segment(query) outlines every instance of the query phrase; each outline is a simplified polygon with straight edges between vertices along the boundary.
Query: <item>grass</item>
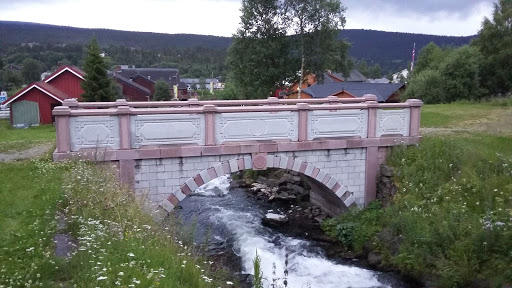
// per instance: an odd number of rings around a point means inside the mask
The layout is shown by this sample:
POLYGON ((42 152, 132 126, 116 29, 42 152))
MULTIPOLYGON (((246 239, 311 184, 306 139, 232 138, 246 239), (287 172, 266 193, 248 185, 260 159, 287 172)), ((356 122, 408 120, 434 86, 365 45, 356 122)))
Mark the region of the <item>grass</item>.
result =
POLYGON ((45 125, 23 129, 16 129, 11 126, 9 120, 0 119, 0 153, 25 150, 37 145, 49 143, 54 143, 56 138, 55 129, 54 125, 45 125))
POLYGON ((0 163, 0 174, 2 178, 0 193, 0 241, 0 286, 9 287, 21 287, 30 282, 34 285, 39 285, 43 287, 50 287, 50 283, 59 278, 60 270, 58 260, 53 257, 53 233, 56 227, 55 216, 57 208, 56 203, 62 198, 61 187, 61 176, 67 167, 61 166, 48 170, 42 162, 34 161, 22 161, 24 162, 0 163))
POLYGON ((501 99, 488 102, 459 102, 447 104, 424 105, 421 110, 421 127, 426 128, 458 128, 465 129, 478 128, 480 124, 492 123, 494 125, 499 125, 502 117, 512 117, 512 100, 501 99))
MULTIPOLYGON (((117 183, 113 167, 94 165, 83 161, 54 163, 48 154, 41 158, 0 164, 1 183, 0 188, 0 262, 0 287, 186 287, 228 287, 225 274, 213 267, 212 263, 203 258, 201 249, 191 243, 183 236, 191 233, 179 229, 169 220, 157 224, 131 191, 117 183), (57 231, 56 216, 59 212, 68 216, 68 229, 63 232, 75 236, 78 246, 69 260, 55 257, 53 238, 57 231)), ((7 121, 1 120, 0 125, 0 152, 23 150, 42 143, 51 143, 55 137, 55 128, 51 126, 34 127, 27 129, 12 129, 7 121)))
POLYGON ((20 287, 24 286, 47 287, 117 287, 226 287, 223 273, 217 271, 201 255, 199 248, 179 238, 182 234, 171 222, 165 221, 160 225, 156 224, 150 214, 144 211, 133 195, 116 181, 111 167, 100 167, 82 161, 53 163, 48 156, 43 159, 0 164, 1 179, 8 179, 2 186, 0 193, 0 264, 0 287, 20 287), (53 237, 57 230, 56 217, 58 211, 65 213, 69 220, 67 231, 78 240, 78 246, 69 262, 54 256, 53 237))
POLYGON ((512 283, 512 207, 512 128, 503 124, 512 118, 504 119, 495 115, 510 115, 512 108, 492 103, 458 103, 442 105, 426 105, 422 112, 422 126, 436 128, 468 128, 464 133, 425 134, 419 146, 394 147, 386 162, 395 169, 394 180, 399 189, 391 205, 380 209, 377 202, 372 204, 372 209, 351 211, 337 219, 324 223, 324 228, 349 249, 360 251, 369 246, 382 254, 385 267, 397 269, 404 274, 428 281, 432 287, 509 287, 512 283), (401 243, 397 249, 378 234, 383 231, 391 233, 397 243, 401 243), (501 130, 484 129, 484 127, 499 126, 501 130))

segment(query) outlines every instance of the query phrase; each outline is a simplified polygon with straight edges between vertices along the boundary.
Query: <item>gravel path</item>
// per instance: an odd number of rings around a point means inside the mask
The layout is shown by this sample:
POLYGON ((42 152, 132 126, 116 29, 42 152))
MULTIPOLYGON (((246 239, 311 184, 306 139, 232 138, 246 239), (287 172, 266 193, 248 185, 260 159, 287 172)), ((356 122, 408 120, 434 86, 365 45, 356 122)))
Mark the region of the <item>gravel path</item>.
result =
POLYGON ((0 162, 10 162, 18 160, 28 159, 35 158, 41 156, 49 151, 53 146, 53 144, 47 143, 49 144, 44 144, 37 146, 31 148, 26 150, 14 152, 0 153, 0 162))

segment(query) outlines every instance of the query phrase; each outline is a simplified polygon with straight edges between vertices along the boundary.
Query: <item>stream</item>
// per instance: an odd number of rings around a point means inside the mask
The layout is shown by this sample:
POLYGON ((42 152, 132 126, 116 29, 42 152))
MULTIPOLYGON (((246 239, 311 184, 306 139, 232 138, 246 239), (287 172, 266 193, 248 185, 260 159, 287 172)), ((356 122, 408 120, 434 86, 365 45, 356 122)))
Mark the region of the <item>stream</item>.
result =
POLYGON ((288 270, 287 283, 290 288, 315 287, 326 288, 363 287, 409 287, 395 276, 357 267, 350 261, 327 259, 323 250, 317 243, 287 236, 262 225, 260 220, 268 213, 280 213, 270 206, 265 205, 248 196, 244 190, 240 188, 230 189, 230 179, 227 175, 213 180, 199 188, 180 203, 182 209, 177 209, 179 217, 186 223, 195 223, 196 228, 195 237, 195 243, 204 243, 208 236, 208 254, 213 255, 223 255, 225 264, 229 268, 246 287, 250 287, 249 279, 253 279, 248 275, 253 274, 253 261, 257 253, 261 259, 261 270, 264 280, 264 287, 271 287, 274 278, 278 278, 279 287, 283 287, 284 270, 288 270), (288 258, 288 267, 285 266, 285 258, 288 258))

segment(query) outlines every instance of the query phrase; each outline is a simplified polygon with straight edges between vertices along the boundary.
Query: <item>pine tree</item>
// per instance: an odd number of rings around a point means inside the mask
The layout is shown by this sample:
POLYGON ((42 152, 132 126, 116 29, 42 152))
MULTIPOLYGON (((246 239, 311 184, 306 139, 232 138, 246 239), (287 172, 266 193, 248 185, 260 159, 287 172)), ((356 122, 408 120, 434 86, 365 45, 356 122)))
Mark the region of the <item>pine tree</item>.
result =
POLYGON ((105 63, 100 55, 101 51, 94 35, 87 48, 87 54, 84 65, 85 79, 81 85, 84 92, 81 96, 83 101, 90 102, 100 102, 115 101, 115 95, 111 81, 107 74, 107 68, 105 63))

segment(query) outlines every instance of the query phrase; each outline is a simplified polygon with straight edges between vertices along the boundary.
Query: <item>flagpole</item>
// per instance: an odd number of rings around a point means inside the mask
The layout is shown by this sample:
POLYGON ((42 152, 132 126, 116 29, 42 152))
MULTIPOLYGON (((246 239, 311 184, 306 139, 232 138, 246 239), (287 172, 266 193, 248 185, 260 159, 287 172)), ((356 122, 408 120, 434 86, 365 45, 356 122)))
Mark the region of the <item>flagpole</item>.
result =
POLYGON ((412 73, 414 68, 415 54, 415 43, 414 43, 412 55, 411 69, 411 73, 412 73))

